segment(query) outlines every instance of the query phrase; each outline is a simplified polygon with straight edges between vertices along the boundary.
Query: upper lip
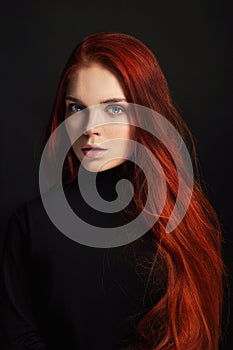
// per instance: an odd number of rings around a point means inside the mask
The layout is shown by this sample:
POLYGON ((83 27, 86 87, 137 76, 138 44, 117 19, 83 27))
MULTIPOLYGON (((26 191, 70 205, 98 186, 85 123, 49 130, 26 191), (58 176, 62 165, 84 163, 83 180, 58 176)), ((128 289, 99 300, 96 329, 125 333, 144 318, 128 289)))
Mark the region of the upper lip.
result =
POLYGON ((102 150, 106 150, 106 149, 101 147, 97 144, 87 144, 83 146, 82 145, 81 149, 93 148, 97 148, 102 150))

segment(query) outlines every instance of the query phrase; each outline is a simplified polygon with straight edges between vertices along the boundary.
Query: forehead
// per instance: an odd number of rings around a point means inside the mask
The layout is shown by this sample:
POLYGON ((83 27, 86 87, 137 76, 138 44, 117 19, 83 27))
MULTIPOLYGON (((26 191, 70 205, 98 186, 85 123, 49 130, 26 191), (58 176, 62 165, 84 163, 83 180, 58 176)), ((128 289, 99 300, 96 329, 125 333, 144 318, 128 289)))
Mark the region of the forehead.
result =
POLYGON ((68 82, 66 92, 66 96, 71 96, 76 98, 83 102, 87 106, 89 106, 101 103, 101 101, 107 100, 113 98, 125 98, 123 90, 117 78, 109 70, 98 64, 94 63, 87 67, 83 67, 75 71, 71 76, 68 82))

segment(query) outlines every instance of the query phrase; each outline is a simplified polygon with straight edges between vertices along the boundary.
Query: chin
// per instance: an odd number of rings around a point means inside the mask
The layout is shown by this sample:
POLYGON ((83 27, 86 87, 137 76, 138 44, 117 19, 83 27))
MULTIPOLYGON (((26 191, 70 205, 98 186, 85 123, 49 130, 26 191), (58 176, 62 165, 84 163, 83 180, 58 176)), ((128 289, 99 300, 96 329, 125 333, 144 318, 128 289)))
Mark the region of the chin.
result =
POLYGON ((108 162, 104 162, 102 165, 100 162, 90 161, 82 161, 82 166, 87 170, 91 172, 99 172, 103 171, 108 170, 117 166, 123 163, 124 161, 124 159, 123 159, 120 161, 114 162, 110 161, 108 162))

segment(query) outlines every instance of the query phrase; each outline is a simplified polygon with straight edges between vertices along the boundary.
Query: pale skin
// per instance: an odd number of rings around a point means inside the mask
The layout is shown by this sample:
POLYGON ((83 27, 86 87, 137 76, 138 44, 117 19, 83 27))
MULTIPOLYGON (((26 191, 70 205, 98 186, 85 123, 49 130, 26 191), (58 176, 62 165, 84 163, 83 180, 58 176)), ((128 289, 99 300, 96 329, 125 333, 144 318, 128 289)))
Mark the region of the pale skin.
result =
MULTIPOLYGON (((66 106, 65 119, 73 114, 88 107, 92 112, 92 106, 100 105, 100 110, 103 110, 102 115, 106 114, 108 118, 117 121, 124 117, 127 103, 125 95, 119 82, 115 76, 108 70, 102 66, 96 63, 92 63, 87 67, 82 67, 78 70, 74 72, 69 80, 66 91, 66 106)), ((110 169, 122 163, 128 158, 133 151, 127 144, 127 140, 134 140, 135 132, 135 127, 129 124, 114 124, 94 125, 100 123, 101 115, 90 112, 85 118, 85 131, 75 142, 72 147, 77 157, 87 170, 92 171, 102 171, 110 169), (105 154, 99 158, 90 158, 86 157, 81 148, 87 144, 97 144, 104 148, 107 148, 107 152, 101 152, 105 154), (115 143, 110 142, 115 139, 123 139, 117 142, 117 148, 115 143), (101 164, 105 161, 104 165, 101 164)))

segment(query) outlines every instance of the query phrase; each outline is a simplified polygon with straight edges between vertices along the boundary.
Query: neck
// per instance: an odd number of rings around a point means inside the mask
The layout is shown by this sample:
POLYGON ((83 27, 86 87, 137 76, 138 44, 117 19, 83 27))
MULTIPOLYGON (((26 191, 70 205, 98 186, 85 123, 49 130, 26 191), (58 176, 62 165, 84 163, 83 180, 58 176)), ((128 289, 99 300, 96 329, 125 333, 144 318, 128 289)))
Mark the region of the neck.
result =
POLYGON ((96 177, 96 187, 98 191, 103 198, 107 200, 113 200, 117 198, 116 185, 119 180, 125 178, 130 180, 132 174, 133 168, 132 162, 126 161, 112 168, 103 171, 97 172, 92 172, 83 167, 80 163, 79 171, 83 171, 83 179, 85 179, 83 187, 85 191, 90 191, 89 185, 92 180, 96 177))

